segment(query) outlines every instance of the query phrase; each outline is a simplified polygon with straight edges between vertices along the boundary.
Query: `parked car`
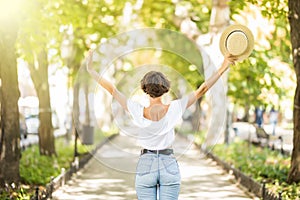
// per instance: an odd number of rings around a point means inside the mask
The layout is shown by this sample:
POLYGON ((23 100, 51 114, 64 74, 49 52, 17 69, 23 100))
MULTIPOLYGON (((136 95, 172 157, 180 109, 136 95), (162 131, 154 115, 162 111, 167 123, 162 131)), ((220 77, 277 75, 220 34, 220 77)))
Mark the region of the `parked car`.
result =
MULTIPOLYGON (((38 130, 40 123, 38 114, 32 114, 27 116, 25 122, 26 120, 27 132, 29 134, 38 134, 38 130)), ((59 127, 59 123, 58 118, 55 112, 53 112, 52 115, 52 124, 54 129, 58 129, 59 127)))
POLYGON ((27 116, 25 122, 26 120, 27 132, 29 134, 38 134, 38 130, 40 122, 39 123, 39 118, 37 114, 31 114, 33 115, 29 115, 27 116))
POLYGON ((238 137, 244 140, 252 141, 255 140, 256 142, 257 138, 256 132, 256 128, 252 123, 244 122, 235 122, 231 124, 234 131, 236 137, 238 137))
POLYGON ((52 112, 52 124, 54 129, 58 129, 59 127, 59 119, 56 113, 57 112, 52 112))

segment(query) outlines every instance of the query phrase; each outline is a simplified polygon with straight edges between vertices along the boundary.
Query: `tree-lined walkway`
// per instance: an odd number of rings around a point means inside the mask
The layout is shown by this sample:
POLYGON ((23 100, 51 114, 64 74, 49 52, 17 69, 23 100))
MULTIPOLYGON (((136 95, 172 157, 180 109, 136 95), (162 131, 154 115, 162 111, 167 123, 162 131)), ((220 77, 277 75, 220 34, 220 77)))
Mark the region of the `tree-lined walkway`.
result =
MULTIPOLYGON (((65 185, 53 193, 54 199, 67 200, 71 199, 90 200, 102 199, 117 200, 131 200, 136 199, 135 189, 134 188, 135 168, 139 155, 140 150, 135 144, 133 140, 128 137, 119 135, 111 141, 98 150, 94 157, 87 163, 85 167, 81 170, 65 185)), ((177 136, 174 146, 181 172, 182 180, 181 190, 179 199, 184 200, 190 200, 209 199, 213 200, 222 199, 234 200, 241 199, 253 199, 253 197, 238 185, 235 182, 233 177, 229 175, 218 166, 212 160, 208 159, 192 144, 184 138, 177 136)))

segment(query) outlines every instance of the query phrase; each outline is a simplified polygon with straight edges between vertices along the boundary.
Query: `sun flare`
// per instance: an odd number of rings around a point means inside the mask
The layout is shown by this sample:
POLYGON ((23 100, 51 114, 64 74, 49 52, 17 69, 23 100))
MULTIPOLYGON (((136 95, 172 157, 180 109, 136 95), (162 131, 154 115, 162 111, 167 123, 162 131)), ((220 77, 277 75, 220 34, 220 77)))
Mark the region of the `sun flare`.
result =
POLYGON ((21 1, 19 0, 0 0, 0 20, 10 20, 16 17, 17 14, 19 10, 21 3, 21 1))

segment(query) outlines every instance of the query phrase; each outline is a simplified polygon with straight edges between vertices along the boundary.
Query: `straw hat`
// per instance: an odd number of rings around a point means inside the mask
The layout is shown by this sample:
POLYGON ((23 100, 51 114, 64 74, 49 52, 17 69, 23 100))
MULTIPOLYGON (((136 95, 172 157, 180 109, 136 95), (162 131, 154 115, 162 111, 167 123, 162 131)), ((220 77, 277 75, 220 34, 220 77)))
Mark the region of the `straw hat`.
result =
POLYGON ((237 56, 239 62, 240 61, 248 57, 251 53, 253 49, 254 45, 254 38, 252 33, 246 26, 240 25, 231 25, 226 28, 223 32, 220 38, 220 44, 219 42, 220 50, 224 56, 230 54, 236 56, 237 56))

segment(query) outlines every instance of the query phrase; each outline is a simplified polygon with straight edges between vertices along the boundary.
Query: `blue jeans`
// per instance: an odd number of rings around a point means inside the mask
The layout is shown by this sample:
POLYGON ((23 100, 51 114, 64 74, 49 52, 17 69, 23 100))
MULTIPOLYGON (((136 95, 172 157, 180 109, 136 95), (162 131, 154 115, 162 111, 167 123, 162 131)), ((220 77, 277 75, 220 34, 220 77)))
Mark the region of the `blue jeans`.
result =
POLYGON ((148 153, 141 155, 137 165, 137 170, 135 184, 138 200, 157 200, 158 195, 160 200, 177 200, 179 195, 181 178, 179 168, 176 159, 173 154, 169 155, 158 154, 152 153, 148 153))

